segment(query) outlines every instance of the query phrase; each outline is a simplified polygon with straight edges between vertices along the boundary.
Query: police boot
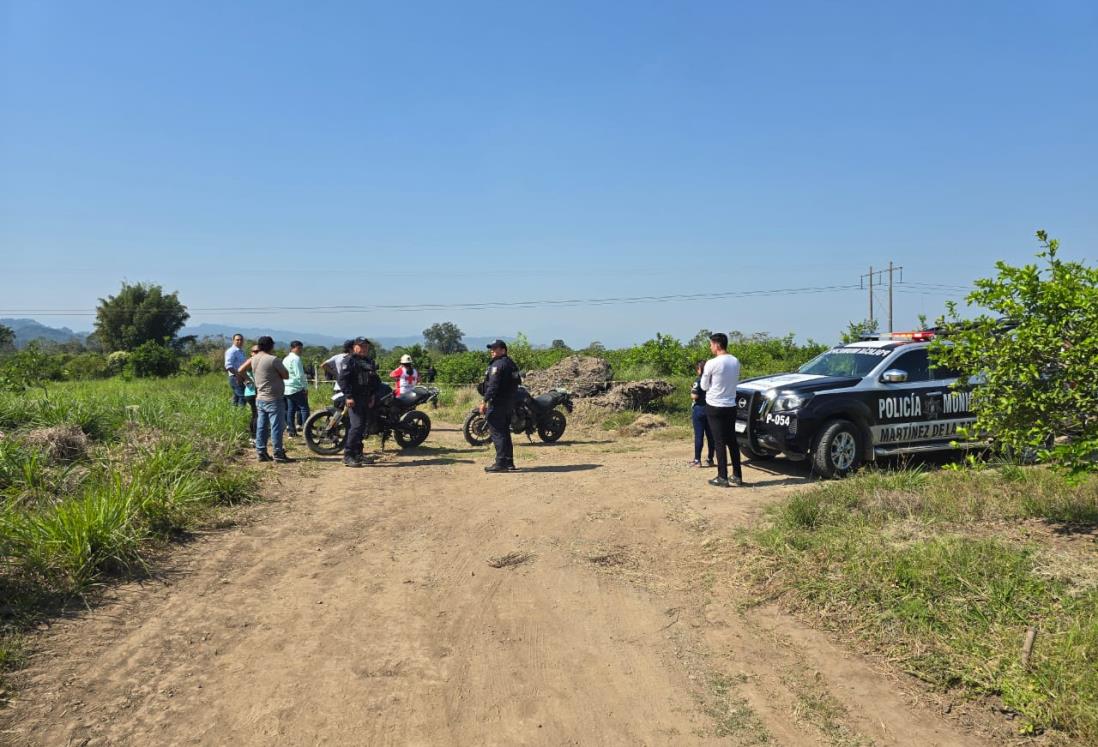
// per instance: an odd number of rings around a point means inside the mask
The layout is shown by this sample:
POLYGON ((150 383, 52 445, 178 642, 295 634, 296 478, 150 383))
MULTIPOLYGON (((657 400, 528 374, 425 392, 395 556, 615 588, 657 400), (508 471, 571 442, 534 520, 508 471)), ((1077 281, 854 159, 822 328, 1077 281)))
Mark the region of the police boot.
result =
POLYGON ((484 470, 487 473, 496 473, 505 472, 509 471, 507 466, 500 462, 496 462, 492 464, 485 467, 484 470))
POLYGON ((504 461, 503 465, 507 471, 517 471, 517 468, 513 460, 509 459, 504 461))

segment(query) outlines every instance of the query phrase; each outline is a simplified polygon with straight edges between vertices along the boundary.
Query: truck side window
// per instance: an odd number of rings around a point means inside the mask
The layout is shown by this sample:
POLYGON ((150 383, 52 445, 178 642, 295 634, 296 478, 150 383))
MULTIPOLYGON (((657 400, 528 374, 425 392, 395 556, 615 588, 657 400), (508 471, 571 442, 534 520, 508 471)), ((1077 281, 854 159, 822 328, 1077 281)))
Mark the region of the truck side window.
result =
POLYGON ((904 353, 887 367, 891 369, 899 369, 907 372, 908 376, 907 382, 924 382, 930 380, 929 365, 927 350, 923 348, 904 353))
POLYGON ((956 371, 943 365, 931 363, 930 370, 933 379, 937 381, 948 380, 952 380, 957 378, 961 375, 956 371))

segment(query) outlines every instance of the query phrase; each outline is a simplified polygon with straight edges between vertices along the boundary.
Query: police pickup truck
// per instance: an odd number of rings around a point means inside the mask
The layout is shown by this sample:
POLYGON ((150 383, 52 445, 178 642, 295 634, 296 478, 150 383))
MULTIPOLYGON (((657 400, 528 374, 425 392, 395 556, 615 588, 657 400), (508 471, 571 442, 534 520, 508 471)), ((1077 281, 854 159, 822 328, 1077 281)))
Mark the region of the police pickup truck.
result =
POLYGON ((982 442, 962 441, 959 429, 972 424, 971 391, 954 389, 957 373, 930 364, 927 350, 932 333, 898 333, 883 339, 855 342, 831 348, 794 372, 743 380, 737 387, 736 429, 738 442, 749 457, 765 459, 781 454, 796 460, 811 459, 814 470, 824 477, 840 477, 853 471, 864 462, 883 456, 983 446, 982 442))

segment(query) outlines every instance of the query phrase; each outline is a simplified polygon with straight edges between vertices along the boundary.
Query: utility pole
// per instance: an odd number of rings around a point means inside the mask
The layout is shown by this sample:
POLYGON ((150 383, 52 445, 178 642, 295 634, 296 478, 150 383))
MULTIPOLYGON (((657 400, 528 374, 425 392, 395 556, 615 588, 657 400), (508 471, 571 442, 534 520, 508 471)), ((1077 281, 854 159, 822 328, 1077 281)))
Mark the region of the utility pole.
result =
POLYGON ((888 274, 889 279, 888 294, 888 329, 890 336, 893 331, 893 272, 894 270, 893 263, 890 259, 888 274))
POLYGON ((875 320, 874 297, 873 291, 874 285, 883 285, 885 272, 888 276, 888 332, 892 333, 894 329, 893 304, 893 296, 896 272, 901 273, 898 282, 902 283, 902 266, 896 266, 893 261, 890 261, 887 269, 875 270, 870 265, 868 274, 861 276, 860 280, 868 284, 868 321, 872 324, 875 320))
POLYGON ((871 324, 874 320, 873 289, 874 273, 872 265, 870 265, 868 276, 868 302, 869 306, 868 311, 868 319, 871 324))

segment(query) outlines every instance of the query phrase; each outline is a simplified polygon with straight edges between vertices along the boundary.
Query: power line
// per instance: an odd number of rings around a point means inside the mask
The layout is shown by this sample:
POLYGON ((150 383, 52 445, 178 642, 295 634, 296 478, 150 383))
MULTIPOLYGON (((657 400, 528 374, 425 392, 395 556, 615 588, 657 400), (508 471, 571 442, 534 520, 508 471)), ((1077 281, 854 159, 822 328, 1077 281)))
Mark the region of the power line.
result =
POLYGON ((910 281, 902 284, 913 287, 944 290, 952 290, 960 292, 968 292, 973 290, 973 286, 963 286, 938 283, 931 283, 910 281))
MULTIPOLYGON (((685 294, 592 298, 553 299, 501 302, 482 302, 444 303, 298 306, 269 306, 265 307, 247 306, 189 307, 187 311, 199 313, 230 313, 253 314, 291 311, 324 314, 376 311, 422 311, 477 310, 500 308, 516 309, 546 307, 604 306, 726 299, 744 297, 761 297, 779 295, 797 295, 836 292, 857 289, 858 285, 834 285, 827 286, 685 294)), ((94 316, 96 311, 87 309, 45 309, 0 309, 0 314, 26 314, 60 316, 94 316)))

